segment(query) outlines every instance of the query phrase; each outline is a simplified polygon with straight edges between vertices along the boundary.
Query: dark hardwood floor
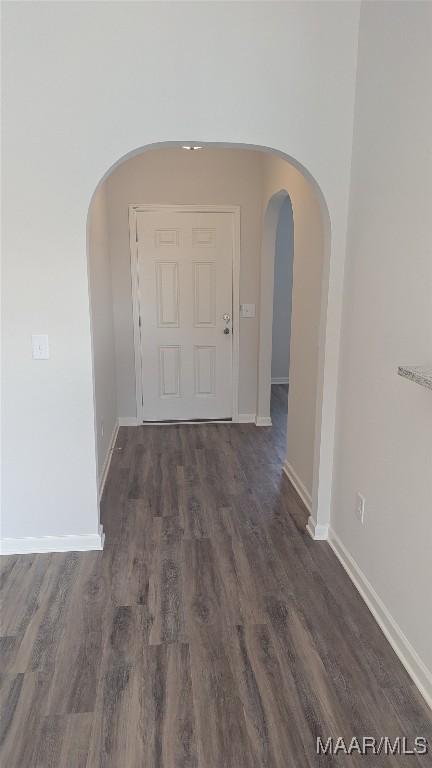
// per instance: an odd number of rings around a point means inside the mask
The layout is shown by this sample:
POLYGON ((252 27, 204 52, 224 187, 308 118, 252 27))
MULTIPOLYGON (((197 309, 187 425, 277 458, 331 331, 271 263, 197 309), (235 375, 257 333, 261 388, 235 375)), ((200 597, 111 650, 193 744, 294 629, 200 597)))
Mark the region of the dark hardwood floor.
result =
POLYGON ((273 428, 257 428, 252 425, 179 425, 120 429, 102 505, 106 541, 104 552, 16 556, 1 559, 1 624, 2 686, 1 765, 10 768, 97 768, 307 768, 311 766, 432 766, 432 756, 317 756, 316 737, 390 736, 432 736, 432 715, 326 542, 313 542, 305 531, 306 511, 281 469, 285 451, 286 388, 278 386, 273 389, 273 428))

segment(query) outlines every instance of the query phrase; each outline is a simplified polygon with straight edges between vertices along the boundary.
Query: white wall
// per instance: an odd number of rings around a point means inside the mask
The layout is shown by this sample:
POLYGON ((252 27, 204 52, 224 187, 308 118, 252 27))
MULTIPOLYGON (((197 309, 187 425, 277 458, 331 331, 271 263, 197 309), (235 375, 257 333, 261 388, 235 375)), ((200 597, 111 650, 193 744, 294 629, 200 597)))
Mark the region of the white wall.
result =
MULTIPOLYGON (((362 6, 354 138, 348 257, 344 294, 343 340, 341 357, 332 527, 431 674, 432 668, 431 554, 432 544, 432 392, 397 376, 397 365, 432 363, 432 164, 430 150, 432 132, 431 47, 432 5, 415 3, 366 3, 362 6), (364 526, 354 516, 355 495, 358 490, 366 497, 364 526)), ((429 695, 432 701, 432 676, 429 677, 429 695)))
MULTIPOLYGON (((111 258, 117 358, 118 404, 120 418, 136 417, 135 373, 131 292, 131 276, 128 219, 128 207, 129 203, 194 204, 224 204, 241 206, 241 251, 240 302, 258 304, 259 261, 261 240, 261 221, 264 153, 243 150, 213 149, 191 152, 179 149, 163 149, 144 152, 119 165, 107 180, 109 232, 111 258)), ((255 412, 256 396, 257 334, 258 317, 240 319, 240 351, 239 412, 243 414, 255 412)))
POLYGON ((288 197, 283 204, 280 212, 276 238, 274 277, 274 289, 273 312, 271 372, 272 379, 288 379, 290 355, 290 339, 292 291, 293 257, 293 216, 291 203, 288 197))
POLYGON ((89 252, 88 257, 91 300, 91 320, 94 372, 95 424, 96 434, 98 479, 100 485, 105 464, 107 460, 111 439, 117 424, 116 376, 111 271, 108 243, 108 219, 106 183, 103 183, 96 192, 89 213, 89 252))
POLYGON ((340 325, 341 282, 343 275, 352 133, 358 21, 358 3, 134 3, 87 2, 83 3, 11 3, 3 5, 4 105, 4 257, 3 390, 3 527, 5 536, 96 532, 98 523, 93 393, 86 249, 86 221, 89 204, 98 181, 112 164, 136 147, 162 141, 240 142, 274 147, 296 158, 314 175, 326 198, 332 222, 332 251, 323 412, 325 444, 321 487, 324 503, 330 491, 334 408, 340 325), (30 334, 39 330, 50 335, 51 359, 42 365, 31 360, 30 334))

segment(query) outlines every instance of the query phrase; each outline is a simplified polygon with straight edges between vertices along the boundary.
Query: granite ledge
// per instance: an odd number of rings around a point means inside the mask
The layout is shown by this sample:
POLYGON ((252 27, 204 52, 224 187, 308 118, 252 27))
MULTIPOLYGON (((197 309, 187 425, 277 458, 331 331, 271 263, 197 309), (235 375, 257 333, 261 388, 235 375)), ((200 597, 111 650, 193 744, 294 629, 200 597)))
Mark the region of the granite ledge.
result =
POLYGON ((399 366, 398 373, 401 376, 411 380, 423 386, 432 390, 432 365, 428 366, 399 366))

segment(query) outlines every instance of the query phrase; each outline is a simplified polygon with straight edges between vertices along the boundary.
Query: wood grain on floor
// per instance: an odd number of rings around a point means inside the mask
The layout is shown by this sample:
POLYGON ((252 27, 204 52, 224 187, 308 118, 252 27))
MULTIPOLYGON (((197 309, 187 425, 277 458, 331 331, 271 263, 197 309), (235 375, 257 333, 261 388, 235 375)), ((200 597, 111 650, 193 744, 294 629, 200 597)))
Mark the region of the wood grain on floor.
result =
POLYGON ((432 756, 317 756, 316 737, 428 736, 432 747, 432 719, 426 705, 326 542, 312 542, 305 530, 307 512, 281 469, 285 455, 287 390, 279 384, 272 391, 273 428, 226 424, 153 426, 120 429, 102 504, 102 520, 106 534, 105 551, 4 557, 1 562, 1 764, 13 768, 305 768, 316 766, 432 766, 432 756))

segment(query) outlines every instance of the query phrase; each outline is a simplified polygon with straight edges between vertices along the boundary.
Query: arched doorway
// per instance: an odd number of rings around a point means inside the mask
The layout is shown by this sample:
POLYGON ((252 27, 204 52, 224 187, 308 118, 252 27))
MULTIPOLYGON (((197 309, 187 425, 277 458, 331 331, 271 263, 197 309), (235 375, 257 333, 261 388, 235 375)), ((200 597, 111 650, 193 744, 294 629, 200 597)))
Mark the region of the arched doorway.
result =
POLYGON ((281 211, 289 196, 287 190, 279 190, 273 194, 268 203, 264 213, 263 224, 261 263, 260 316, 258 374, 257 419, 257 426, 271 426, 270 406, 271 394, 272 335, 275 265, 275 257, 277 232, 281 211))
POLYGON ((257 423, 263 426, 271 422, 270 413, 272 335, 275 255, 277 230, 281 210, 289 196, 293 213, 294 249, 290 370, 290 387, 288 399, 287 453, 284 469, 305 504, 309 514, 308 529, 313 538, 327 538, 330 507, 328 477, 319 474, 324 468, 331 473, 333 457, 333 434, 331 429, 323 428, 323 409, 325 356, 324 352, 327 333, 327 310, 330 243, 330 225, 328 211, 321 193, 314 181, 305 173, 292 165, 275 159, 267 192, 263 224, 261 261, 257 423))
MULTIPOLYGON (((211 151, 229 151, 243 154, 254 153, 262 158, 262 198, 265 202, 265 213, 261 210, 255 218, 263 221, 262 240, 256 259, 257 276, 240 288, 241 301, 255 301, 255 320, 240 320, 240 336, 249 339, 240 352, 240 374, 239 397, 245 400, 239 406, 239 421, 252 420, 264 425, 268 416, 264 403, 269 399, 270 365, 265 362, 271 352, 271 303, 273 289, 274 249, 277 221, 281 206, 288 196, 292 197, 294 214, 300 232, 308 228, 306 200, 313 207, 316 224, 313 228, 316 236, 309 249, 315 258, 315 266, 319 263, 319 274, 315 269, 313 306, 315 315, 307 324, 313 326, 316 339, 313 376, 306 376, 308 401, 301 409, 305 414, 314 414, 312 439, 310 424, 306 431, 309 445, 300 447, 300 458, 304 465, 308 464, 307 492, 306 499, 308 508, 311 513, 310 532, 316 539, 326 536, 326 524, 320 514, 322 510, 328 513, 326 502, 319 504, 321 485, 319 472, 320 458, 323 454, 323 439, 325 444, 327 471, 325 486, 328 495, 328 470, 332 463, 333 437, 331 420, 324 436, 321 430, 325 355, 321 354, 326 334, 326 312, 328 288, 328 271, 330 229, 326 205, 318 186, 304 168, 287 156, 269 148, 231 144, 201 144, 204 148, 203 153, 190 153, 190 156, 210 157, 211 151), (256 388, 253 395, 253 374, 249 364, 255 354, 256 388), (259 290, 254 293, 254 279, 259 290), (315 290, 319 282, 319 291, 315 290), (250 359, 245 363, 248 354, 250 359)), ((135 160, 156 158, 157 153, 167 150, 180 151, 179 142, 145 147, 128 154, 112 167, 101 182, 98 188, 135 160)), ((120 414, 121 423, 136 424, 136 413, 120 414)), ((130 299, 131 273, 124 273, 120 280, 128 293, 130 299)), ((121 381, 127 367, 122 360, 117 367, 117 377, 121 381)), ((152 202, 171 203, 174 199, 166 200, 160 191, 158 199, 153 197, 152 202)), ((134 195, 128 198, 129 203, 149 202, 134 195)), ((252 261, 250 265, 241 264, 245 272, 253 273, 252 261)), ((128 346, 121 341, 116 345, 121 352, 128 346)), ((291 474, 291 479, 300 492, 302 487, 291 474)), ((215 202, 212 200, 197 200, 195 195, 193 202, 215 202)), ((231 200, 226 203, 237 204, 238 200, 231 200)), ((117 286, 117 274, 112 279, 117 286)), ((301 438, 303 430, 296 430, 301 438)), ((128 344, 133 335, 129 333, 128 344)), ((123 257, 123 268, 127 261, 123 257)), ((130 310, 123 313, 123 319, 130 310)), ((242 242, 245 233, 242 229, 242 242)))
POLYGON ((279 386, 286 387, 289 381, 290 345, 291 328, 293 261, 294 241, 292 204, 288 195, 282 205, 277 226, 275 252, 274 294, 273 305, 272 344, 271 377, 272 386, 279 386))

